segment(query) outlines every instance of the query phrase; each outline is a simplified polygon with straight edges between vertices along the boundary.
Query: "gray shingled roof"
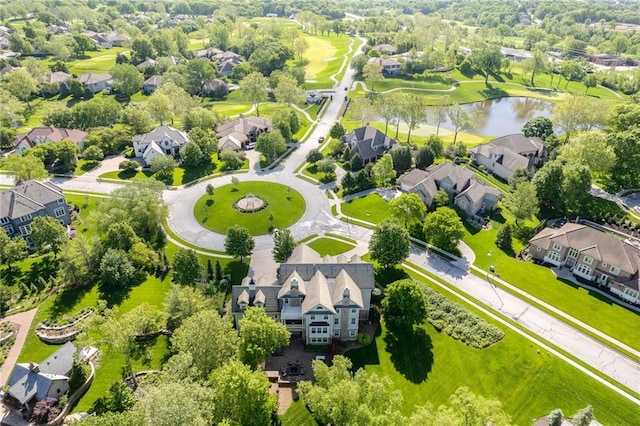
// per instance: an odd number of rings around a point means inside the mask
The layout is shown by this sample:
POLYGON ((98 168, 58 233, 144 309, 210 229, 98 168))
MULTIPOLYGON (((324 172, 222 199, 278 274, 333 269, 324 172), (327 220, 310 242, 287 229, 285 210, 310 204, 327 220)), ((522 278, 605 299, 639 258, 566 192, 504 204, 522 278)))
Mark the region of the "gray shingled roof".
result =
POLYGON ((220 139, 234 132, 238 132, 242 134, 247 135, 259 129, 266 131, 273 130, 273 125, 270 119, 262 117, 257 117, 253 116, 247 117, 242 116, 226 123, 216 126, 215 130, 220 139))
POLYGON ((166 125, 161 125, 148 133, 139 135, 135 135, 132 139, 133 142, 140 141, 138 142, 147 143, 156 142, 160 141, 166 136, 180 146, 186 144, 189 140, 188 135, 184 132, 166 125))
POLYGON ((382 132, 375 128, 370 126, 365 126, 353 130, 342 137, 341 140, 350 144, 352 153, 358 153, 363 160, 365 161, 375 157, 384 155, 392 146, 396 144, 396 141, 386 135, 382 132))
POLYGON ((544 148, 543 141, 536 137, 527 137, 520 133, 512 134, 500 137, 493 140, 488 143, 495 146, 507 148, 519 154, 525 152, 538 151, 544 148))
POLYGON ((42 210, 45 205, 64 198, 61 190, 55 185, 49 182, 42 182, 31 180, 24 182, 20 182, 15 187, 0 192, 0 217, 8 217, 12 219, 16 219, 27 214, 34 214, 42 210))
POLYGON ((324 274, 318 270, 308 282, 306 287, 307 289, 307 295, 304 299, 302 305, 302 313, 305 314, 319 306, 321 306, 327 310, 335 314, 336 313, 331 296, 328 281, 324 274))

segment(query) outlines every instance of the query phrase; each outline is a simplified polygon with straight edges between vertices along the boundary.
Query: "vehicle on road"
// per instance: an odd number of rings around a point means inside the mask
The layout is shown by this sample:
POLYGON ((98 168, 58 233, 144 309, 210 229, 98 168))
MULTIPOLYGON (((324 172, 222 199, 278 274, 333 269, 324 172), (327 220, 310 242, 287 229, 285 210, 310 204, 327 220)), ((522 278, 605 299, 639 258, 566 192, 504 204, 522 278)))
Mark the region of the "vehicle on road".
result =
POLYGON ((320 136, 318 139, 318 142, 321 143, 325 140, 325 137, 324 136, 320 136))

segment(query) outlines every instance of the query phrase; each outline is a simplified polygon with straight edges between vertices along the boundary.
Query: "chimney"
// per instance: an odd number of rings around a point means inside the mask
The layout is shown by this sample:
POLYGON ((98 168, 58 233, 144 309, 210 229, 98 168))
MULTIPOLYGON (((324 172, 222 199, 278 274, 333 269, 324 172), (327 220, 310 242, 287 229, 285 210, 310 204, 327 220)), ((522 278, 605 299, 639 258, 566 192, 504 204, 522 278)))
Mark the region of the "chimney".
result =
POLYGON ((349 299, 350 297, 350 292, 349 288, 345 286, 344 290, 343 291, 343 298, 349 299))
POLYGON ((31 362, 29 364, 29 370, 35 373, 39 373, 40 371, 39 366, 37 363, 31 362))
POLYGON ((293 278, 291 281, 291 289, 298 289, 298 282, 296 278, 293 278))
POLYGON ((248 284, 249 289, 251 292, 255 291, 256 285, 253 276, 248 284))

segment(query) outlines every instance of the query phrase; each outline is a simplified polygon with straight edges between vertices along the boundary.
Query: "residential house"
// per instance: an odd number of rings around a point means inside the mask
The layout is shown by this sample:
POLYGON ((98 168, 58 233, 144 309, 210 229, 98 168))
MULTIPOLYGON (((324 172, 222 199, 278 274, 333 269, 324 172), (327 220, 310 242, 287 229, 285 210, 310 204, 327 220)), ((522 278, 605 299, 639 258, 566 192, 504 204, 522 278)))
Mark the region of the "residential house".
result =
POLYGON ((74 359, 76 348, 71 342, 67 342, 42 363, 38 364, 33 362, 16 364, 7 384, 8 388, 6 395, 7 398, 21 407, 32 409, 36 402, 51 397, 58 399, 64 395, 69 389, 69 381, 74 359))
POLYGON ((396 144, 395 140, 387 136, 382 132, 368 125, 355 129, 341 137, 341 142, 349 147, 352 155, 358 154, 362 160, 364 164, 374 162, 386 153, 396 144))
POLYGON ((533 56, 530 52, 523 50, 503 47, 500 50, 503 57, 511 60, 522 61, 530 58, 533 56))
POLYGON ((223 80, 217 79, 211 79, 213 80, 206 81, 202 84, 201 91, 201 96, 208 96, 219 99, 223 98, 229 93, 229 89, 227 84, 223 80))
POLYGON ((113 77, 108 73, 95 74, 97 73, 85 73, 78 76, 78 81, 83 84, 84 87, 90 90, 94 93, 102 91, 110 92, 112 89, 113 77))
POLYGON ((356 340, 360 322, 368 320, 372 290, 375 286, 374 270, 371 264, 363 261, 356 255, 350 258, 342 255, 336 257, 328 256, 322 257, 306 245, 302 244, 297 246, 287 262, 280 264, 276 280, 271 282, 263 277, 245 277, 241 285, 232 287, 232 312, 238 325, 245 310, 250 306, 262 307, 270 317, 284 324, 292 334, 301 336, 307 344, 329 344, 333 339, 342 340, 356 340))
POLYGON ((71 221, 70 213, 61 189, 52 183, 32 180, 18 183, 15 187, 0 191, 0 224, 10 237, 24 237, 30 248, 35 247, 30 237, 32 220, 39 216, 48 216, 59 220, 62 225, 70 225, 71 221))
POLYGON ((137 65, 136 66, 137 70, 142 72, 146 70, 144 69, 155 67, 159 63, 155 60, 150 58, 142 62, 137 65))
POLYGON ((10 43, 9 36, 4 35, 0 35, 0 49, 9 49, 10 43))
POLYGON ((14 141, 13 144, 15 151, 22 154, 26 149, 31 148, 40 143, 51 142, 57 143, 63 140, 69 140, 73 142, 82 150, 84 146, 84 140, 89 133, 75 129, 68 129, 52 127, 37 127, 26 133, 18 135, 14 141))
POLYGON ((465 167, 458 166, 449 162, 445 162, 429 166, 426 170, 414 169, 406 173, 399 178, 400 187, 403 192, 418 194, 427 206, 431 206, 438 190, 443 189, 453 197, 453 205, 463 210, 470 217, 481 216, 486 212, 494 210, 501 195, 498 190, 483 183, 476 179, 473 171, 465 167))
POLYGON ((44 93, 50 95, 59 94, 61 89, 61 84, 66 84, 73 78, 72 75, 61 71, 57 71, 48 74, 45 81, 41 86, 44 93))
POLYGON ((104 34, 104 38, 109 41, 112 46, 117 47, 121 47, 131 41, 131 37, 126 34, 116 32, 112 31, 104 34))
POLYGON ((212 59, 215 55, 223 53, 223 51, 217 48, 213 47, 209 47, 204 49, 196 51, 195 55, 195 58, 203 58, 212 59))
POLYGON ((401 71, 401 63, 395 60, 396 59, 376 58, 375 57, 368 60, 369 63, 377 62, 381 65, 382 69, 382 73, 384 77, 390 77, 399 75, 401 71))
POLYGON ((105 37, 102 35, 96 32, 92 31, 85 31, 81 34, 87 35, 86 36, 92 40, 96 48, 99 46, 109 49, 113 47, 112 43, 105 37))
POLYGON ((621 239, 585 225, 574 223, 567 223, 558 228, 546 227, 530 240, 529 253, 535 259, 559 267, 568 267, 575 276, 594 283, 600 286, 606 286, 610 291, 626 301, 636 304, 640 304, 640 281, 639 277, 640 257, 640 249, 637 244, 632 245, 630 241, 621 239))
POLYGON ((318 91, 314 90, 310 91, 308 91, 306 95, 306 103, 310 105, 323 103, 322 102, 323 98, 322 94, 318 91))
POLYGON ((143 85, 142 90, 145 95, 149 95, 153 93, 161 83, 162 81, 162 76, 156 75, 152 75, 143 82, 143 85))
POLYGON ((384 55, 394 55, 398 52, 397 51, 396 47, 390 44, 378 44, 380 45, 373 46, 372 49, 374 49, 384 55))
POLYGON ((266 118, 252 116, 248 117, 241 115, 237 118, 224 124, 217 125, 214 129, 217 134, 219 139, 218 150, 227 149, 238 150, 252 148, 260 134, 272 131, 274 128, 272 121, 266 118))
POLYGON ((519 133, 505 136, 495 139, 487 143, 479 145, 471 149, 471 160, 478 164, 485 167, 493 174, 507 181, 516 168, 522 168, 531 169, 541 166, 547 158, 547 152, 542 141, 536 137, 527 137, 519 133))
POLYGON ((187 133, 176 129, 166 125, 162 125, 148 133, 134 136, 132 139, 135 157, 144 159, 146 166, 150 166, 152 159, 159 155, 171 155, 175 158, 179 157, 180 153, 180 148, 190 141, 187 133))
POLYGON ((233 69, 238 65, 245 61, 239 56, 231 57, 227 58, 220 61, 218 63, 217 69, 219 74, 225 77, 231 77, 233 69))

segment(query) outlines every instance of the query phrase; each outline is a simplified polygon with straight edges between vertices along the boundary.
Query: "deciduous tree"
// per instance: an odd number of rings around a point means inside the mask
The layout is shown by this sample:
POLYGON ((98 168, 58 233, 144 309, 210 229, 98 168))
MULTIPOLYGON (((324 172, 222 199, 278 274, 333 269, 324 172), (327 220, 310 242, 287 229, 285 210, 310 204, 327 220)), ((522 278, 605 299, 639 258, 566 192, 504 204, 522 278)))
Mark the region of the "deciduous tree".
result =
POLYGON ((2 86, 13 95, 27 104, 28 108, 31 108, 29 101, 33 93, 37 92, 38 86, 37 82, 25 68, 18 68, 2 76, 2 86))
POLYGON ((387 187, 391 185, 391 180, 395 179, 396 175, 396 171, 394 170, 392 156, 388 153, 375 162, 372 170, 377 184, 379 186, 387 187))
POLYGON ((116 64, 111 70, 110 72, 114 80, 113 86, 116 92, 120 93, 127 98, 139 91, 142 86, 144 78, 143 76, 134 65, 128 64, 116 64))
POLYGON ((424 233, 427 241, 437 247, 449 252, 456 253, 458 243, 464 234, 464 227, 461 220, 455 211, 448 207, 439 207, 434 212, 429 214, 426 218, 424 226, 424 233))
POLYGON ((393 216, 407 228, 410 224, 421 221, 424 217, 426 213, 426 207, 419 195, 414 193, 406 193, 408 194, 403 194, 395 198, 389 202, 389 207, 393 216))
POLYGON ((283 324, 267 316, 266 312, 263 308, 253 307, 249 307, 244 313, 241 320, 239 321, 240 341, 239 351, 241 360, 255 370, 261 362, 266 361, 272 354, 277 349, 288 345, 291 334, 283 324))
POLYGON ((22 155, 14 153, 7 156, 7 157, 0 159, 0 164, 4 170, 13 176, 15 182, 21 181, 46 179, 49 175, 45 168, 42 160, 32 155, 22 155))
POLYGON ((150 167, 151 172, 154 173, 156 178, 166 183, 171 184, 173 179, 173 172, 177 164, 174 158, 170 155, 159 155, 152 158, 151 162, 150 167))
POLYGON ((270 132, 260 134, 257 139, 255 149, 257 151, 264 155, 267 160, 272 162, 280 155, 286 151, 287 145, 285 140, 280 131, 276 129, 270 132))
POLYGON ((50 250, 54 253, 54 259, 60 250, 68 241, 67 233, 65 227, 61 225, 59 221, 52 217, 46 216, 37 216, 31 223, 32 232, 31 236, 38 251, 43 252, 50 250))
POLYGON ((515 190, 506 196, 505 205, 509 211, 513 214, 516 220, 516 225, 518 225, 519 220, 523 220, 536 215, 538 211, 538 199, 536 193, 536 188, 529 180, 518 184, 515 190))
POLYGON ((527 137, 537 137, 543 141, 549 136, 553 134, 553 122, 549 118, 540 116, 530 120, 524 125, 522 129, 522 133, 527 137))
POLYGON ((247 229, 236 224, 228 229, 225 239, 225 252, 232 257, 240 258, 242 263, 245 256, 250 256, 255 246, 255 242, 247 229))
POLYGON ((0 227, 0 262, 6 264, 9 270, 12 270, 12 264, 23 259, 27 256, 27 249, 28 247, 26 242, 22 237, 10 238, 7 234, 4 228, 0 227))
POLYGON ((279 78, 277 87, 273 90, 277 102, 289 105, 303 102, 305 98, 305 91, 298 84, 297 80, 293 77, 285 74, 279 78))
POLYGON ((383 80, 383 68, 381 64, 380 60, 373 59, 369 61, 363 66, 362 75, 364 79, 370 81, 371 85, 371 91, 375 93, 375 82, 383 80))
POLYGON ((185 285, 194 285, 202 279, 203 273, 203 269, 201 264, 195 251, 191 249, 179 248, 177 252, 175 253, 172 264, 173 276, 174 281, 178 284, 185 285))
POLYGON ((385 292, 385 297, 383 301, 383 306, 384 318, 391 331, 408 330, 412 330, 415 325, 420 325, 426 320, 427 314, 428 300, 426 295, 417 283, 410 279, 404 279, 393 283, 388 286, 385 292))
POLYGON ((267 100, 267 89, 269 85, 268 79, 264 75, 259 72, 252 72, 240 81, 240 88, 241 88, 243 97, 250 102, 255 105, 256 111, 256 115, 260 117, 259 110, 259 103, 267 100))
POLYGON ((211 303, 209 298, 205 298, 197 287, 182 286, 174 285, 171 290, 166 296, 164 304, 164 309, 168 316, 167 325, 172 331, 177 328, 188 318, 205 309, 211 309, 211 303))
POLYGON ((409 255, 411 243, 408 231, 394 220, 386 219, 378 225, 374 231, 369 243, 369 250, 371 254, 371 259, 379 263, 385 269, 389 269, 402 262, 409 255))

